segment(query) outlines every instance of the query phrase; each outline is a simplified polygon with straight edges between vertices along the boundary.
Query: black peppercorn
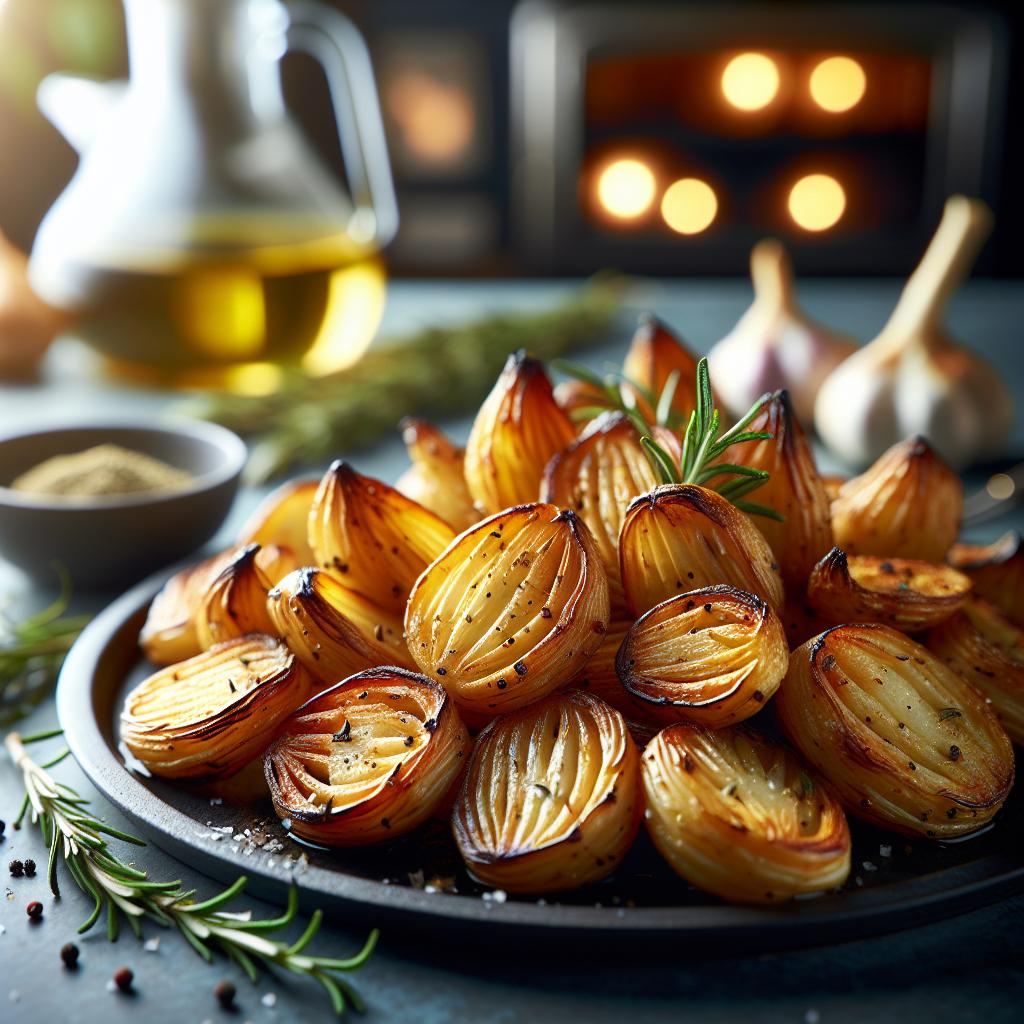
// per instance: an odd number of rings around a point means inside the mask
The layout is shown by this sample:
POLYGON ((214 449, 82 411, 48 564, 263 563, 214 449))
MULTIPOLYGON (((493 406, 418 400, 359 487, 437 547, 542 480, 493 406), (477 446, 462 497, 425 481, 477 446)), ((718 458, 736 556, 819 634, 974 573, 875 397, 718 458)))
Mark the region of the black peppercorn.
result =
POLYGON ((34 877, 36 873, 36 864, 34 860, 29 858, 24 861, 23 867, 25 875, 28 877, 34 877))
POLYGON ((24 873, 24 863, 19 859, 12 859, 9 863, 9 868, 10 874, 14 877, 22 877, 24 873))
POLYGON ((221 980, 214 988, 214 994, 221 1006, 227 1009, 233 1006, 236 993, 236 989, 234 984, 227 980, 221 980))
POLYGON ((65 967, 71 969, 77 967, 79 956, 79 948, 73 943, 67 943, 60 949, 60 957, 65 967))
POLYGON ((126 993, 131 991, 134 978, 132 970, 126 966, 118 968, 113 977, 114 983, 120 991, 126 993))
POLYGON ((29 918, 34 922, 38 921, 42 918, 43 912, 43 905, 38 901, 30 901, 26 907, 26 912, 29 918))

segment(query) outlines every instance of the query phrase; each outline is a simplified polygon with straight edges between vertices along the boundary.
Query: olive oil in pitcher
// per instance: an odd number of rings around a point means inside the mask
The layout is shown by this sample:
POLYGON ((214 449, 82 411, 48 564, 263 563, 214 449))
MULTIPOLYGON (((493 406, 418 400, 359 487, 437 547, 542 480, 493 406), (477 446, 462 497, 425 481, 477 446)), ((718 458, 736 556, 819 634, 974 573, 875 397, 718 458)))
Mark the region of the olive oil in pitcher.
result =
MULTIPOLYGON (((365 351, 379 324, 385 297, 385 272, 377 250, 340 236, 308 242, 276 245, 238 245, 207 238, 176 254, 133 253, 131 260, 109 256, 104 262, 69 267, 87 301, 74 311, 74 333, 110 359, 116 371, 131 377, 227 385, 257 377, 245 371, 255 364, 285 364, 321 374, 350 365, 365 351)), ((248 224, 246 234, 256 238, 274 233, 257 221, 248 224)))
POLYGON ((289 365, 320 374, 344 367, 360 357, 379 323, 384 301, 384 273, 379 253, 397 229, 397 211, 370 57, 358 30, 337 11, 311 1, 287 6, 275 0, 124 0, 130 74, 128 82, 100 82, 52 74, 40 85, 39 105, 82 155, 75 175, 41 222, 29 264, 31 285, 47 303, 72 315, 73 331, 106 357, 118 372, 145 381, 269 391, 289 365), (284 102, 278 63, 288 50, 303 50, 322 63, 335 112, 345 178, 324 165, 284 102))

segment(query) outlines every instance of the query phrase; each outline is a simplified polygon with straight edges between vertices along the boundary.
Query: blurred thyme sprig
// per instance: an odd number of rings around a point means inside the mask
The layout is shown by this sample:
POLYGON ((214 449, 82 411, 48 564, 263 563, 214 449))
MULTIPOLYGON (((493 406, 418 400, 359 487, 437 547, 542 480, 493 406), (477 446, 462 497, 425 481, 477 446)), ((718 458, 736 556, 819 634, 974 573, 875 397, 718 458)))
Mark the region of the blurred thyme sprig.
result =
POLYGON ((253 919, 250 911, 230 912, 222 908, 242 892, 247 880, 244 875, 220 894, 197 902, 194 890, 182 890, 179 881, 152 881, 146 872, 120 860, 110 850, 106 836, 142 847, 145 842, 108 825, 88 811, 88 800, 54 779, 48 770, 69 755, 66 749, 44 764, 38 764, 28 755, 26 744, 60 735, 60 730, 23 738, 12 731, 4 741, 10 757, 22 774, 25 795, 15 828, 28 813, 49 847, 47 874, 52 893, 59 897, 57 870, 61 859, 79 888, 94 899, 94 909, 79 929, 80 934, 93 926, 105 908, 109 940, 117 940, 121 915, 141 939, 141 918, 147 918, 164 927, 175 927, 205 961, 212 962, 215 948, 239 965, 255 984, 262 968, 275 965, 294 974, 312 977, 326 990, 335 1012, 342 1015, 348 1003, 361 1012, 365 1007, 357 993, 336 974, 354 970, 365 963, 377 942, 378 931, 372 931, 362 949, 353 958, 341 959, 304 953, 322 922, 322 911, 315 911, 302 935, 291 944, 265 937, 290 925, 297 915, 297 890, 292 887, 284 914, 265 920, 253 919))
POLYGON ((696 367, 697 403, 682 434, 679 462, 653 435, 658 427, 672 429, 672 403, 679 381, 678 371, 673 371, 658 397, 621 374, 601 376, 585 367, 559 360, 555 368, 601 390, 600 404, 577 409, 580 418, 589 418, 614 408, 630 417, 640 436, 640 442, 661 482, 667 484, 698 484, 715 490, 744 512, 780 521, 785 518, 771 508, 746 500, 746 496, 764 484, 770 475, 766 470, 718 461, 731 446, 744 442, 771 439, 771 433, 744 429, 759 414, 768 395, 762 396, 738 422, 724 433, 720 433, 720 415, 714 404, 707 359, 702 357, 696 367), (638 393, 654 412, 654 424, 645 419, 636 399, 638 393))
POLYGON ((543 361, 599 338, 614 322, 625 286, 625 278, 599 274, 561 305, 539 312, 500 312, 460 326, 425 328, 404 339, 374 348, 350 369, 319 378, 293 372, 274 394, 263 396, 212 394, 192 399, 185 408, 190 414, 215 421, 255 439, 246 474, 251 482, 263 482, 299 464, 319 462, 370 443, 394 428, 404 415, 452 415, 475 410, 495 382, 508 354, 524 347, 543 361))
POLYGON ((0 725, 8 725, 28 712, 52 687, 66 654, 88 621, 88 616, 65 616, 70 596, 70 579, 63 572, 61 594, 48 608, 24 620, 15 621, 0 607, 0 725))

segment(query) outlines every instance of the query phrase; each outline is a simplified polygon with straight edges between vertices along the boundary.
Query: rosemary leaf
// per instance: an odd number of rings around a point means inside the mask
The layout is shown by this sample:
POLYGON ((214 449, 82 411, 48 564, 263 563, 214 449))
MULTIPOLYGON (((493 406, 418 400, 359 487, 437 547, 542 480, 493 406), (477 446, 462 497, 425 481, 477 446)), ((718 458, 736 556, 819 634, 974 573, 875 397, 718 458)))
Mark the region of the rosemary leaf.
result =
MULTIPOLYGON (((179 881, 151 881, 146 873, 123 862, 109 850, 104 833, 143 846, 143 841, 105 825, 86 810, 88 802, 50 776, 46 768, 32 759, 25 748, 28 741, 12 731, 6 738, 5 747, 22 776, 26 801, 18 821, 28 808, 32 820, 51 849, 47 875, 52 893, 59 895, 57 867, 62 862, 79 888, 94 900, 94 908, 78 931, 85 932, 97 922, 105 905, 108 939, 116 942, 122 917, 126 919, 137 937, 142 938, 141 919, 146 918, 164 927, 174 927, 203 959, 212 964, 214 947, 240 965, 253 982, 258 981, 260 969, 275 966, 295 974, 314 978, 325 990, 337 1015, 344 1012, 348 1004, 361 1011, 362 999, 335 974, 358 969, 369 958, 379 934, 372 930, 361 951, 345 959, 306 954, 304 950, 314 937, 323 917, 317 910, 299 939, 291 944, 264 936, 291 925, 297 914, 297 889, 290 888, 287 908, 281 917, 260 921, 221 908, 241 893, 247 883, 244 875, 224 891, 204 901, 193 900, 191 892, 182 892, 179 881)), ((52 738, 53 732, 36 738, 52 738)))
POLYGON ((70 582, 66 573, 61 572, 61 594, 47 609, 20 621, 15 621, 0 608, 0 725, 11 724, 29 711, 51 690, 68 651, 88 621, 88 616, 65 616, 70 596, 70 582))

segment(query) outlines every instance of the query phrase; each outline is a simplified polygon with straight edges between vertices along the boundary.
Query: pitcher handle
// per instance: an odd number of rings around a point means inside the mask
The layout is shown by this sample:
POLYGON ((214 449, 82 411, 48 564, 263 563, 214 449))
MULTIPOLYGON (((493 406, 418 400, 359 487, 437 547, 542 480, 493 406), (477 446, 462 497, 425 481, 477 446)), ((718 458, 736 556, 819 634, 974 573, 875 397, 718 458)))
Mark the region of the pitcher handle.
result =
POLYGON ((359 213, 373 215, 372 238, 383 245, 394 236, 398 225, 398 211, 380 108, 369 52, 361 34, 352 22, 338 11, 310 0, 286 4, 288 16, 287 39, 289 47, 307 53, 320 63, 325 72, 336 117, 341 149, 351 191, 359 213))

